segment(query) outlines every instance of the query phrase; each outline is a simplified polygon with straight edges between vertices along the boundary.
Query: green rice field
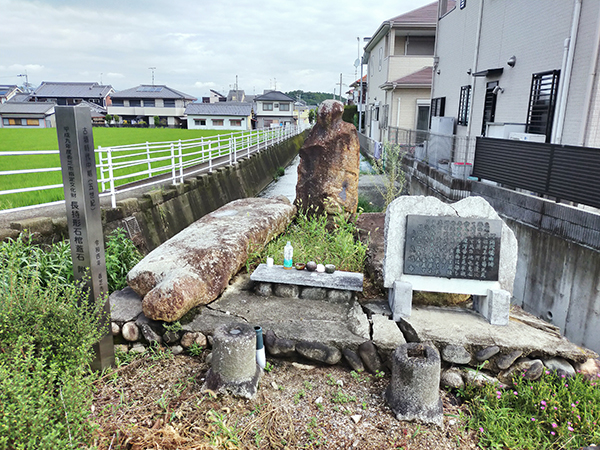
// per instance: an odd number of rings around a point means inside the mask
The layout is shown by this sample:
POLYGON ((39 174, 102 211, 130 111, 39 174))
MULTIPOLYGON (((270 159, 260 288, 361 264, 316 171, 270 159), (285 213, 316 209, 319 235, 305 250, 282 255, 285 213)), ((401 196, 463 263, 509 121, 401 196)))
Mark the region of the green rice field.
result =
MULTIPOLYGON (((94 148, 134 144, 183 140, 214 136, 218 134, 230 134, 232 131, 195 130, 160 128, 93 128, 94 148)), ((41 129, 8 129, 0 128, 0 151, 58 150, 57 132, 55 128, 41 129)), ((55 172, 13 175, 0 175, 0 191, 14 189, 37 186, 62 184, 61 172, 55 172)), ((14 194, 0 195, 0 209, 6 209, 55 201, 64 199, 63 188, 14 194)), ((0 156, 0 171, 41 168, 60 167, 59 154, 54 155, 14 156, 0 156)), ((148 168, 145 162, 143 167, 130 168, 130 173, 148 168)), ((164 152, 156 156, 168 156, 171 152, 164 152)), ((134 179, 123 180, 118 184, 123 184, 134 179)), ((159 163, 155 163, 153 167, 158 167, 159 163)))

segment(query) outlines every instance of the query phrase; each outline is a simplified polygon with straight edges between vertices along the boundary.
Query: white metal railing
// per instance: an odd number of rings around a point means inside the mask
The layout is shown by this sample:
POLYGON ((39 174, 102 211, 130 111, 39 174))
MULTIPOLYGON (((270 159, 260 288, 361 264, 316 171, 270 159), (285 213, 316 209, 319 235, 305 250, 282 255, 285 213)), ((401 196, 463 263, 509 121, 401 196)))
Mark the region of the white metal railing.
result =
MULTIPOLYGON (((174 185, 183 182, 185 177, 194 176, 202 172, 211 172, 217 167, 235 164, 240 157, 247 157, 268 147, 281 142, 302 132, 306 127, 294 125, 236 132, 229 134, 185 140, 162 142, 148 142, 137 144, 107 147, 99 147, 94 151, 99 155, 97 167, 99 175, 100 197, 110 196, 112 207, 116 208, 116 195, 131 190, 163 183, 170 181, 174 185), (125 186, 135 180, 135 186, 125 186)), ((12 194, 61 188, 63 183, 59 184, 1 190, 0 195, 12 194)), ((61 172, 61 167, 0 171, 0 175, 24 175, 45 172, 61 172)), ((0 151, 0 156, 30 156, 59 154, 59 150, 46 150, 42 151, 0 151)))

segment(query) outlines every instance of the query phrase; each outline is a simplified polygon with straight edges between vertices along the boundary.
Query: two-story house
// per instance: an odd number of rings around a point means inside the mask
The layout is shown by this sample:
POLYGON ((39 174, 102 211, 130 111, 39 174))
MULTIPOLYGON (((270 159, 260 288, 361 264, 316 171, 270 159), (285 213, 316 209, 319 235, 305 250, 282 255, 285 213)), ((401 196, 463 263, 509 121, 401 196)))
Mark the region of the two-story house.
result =
POLYGON ((438 15, 438 1, 425 6, 393 18, 383 22, 365 47, 362 62, 367 65, 367 75, 364 81, 368 87, 367 92, 366 119, 365 123, 366 134, 374 140, 381 141, 387 138, 388 127, 428 130, 432 67, 435 47, 435 38, 438 15))
POLYGON ((271 90, 255 97, 254 102, 256 106, 255 112, 258 128, 290 125, 295 124, 294 109, 294 104, 295 100, 279 91, 271 90))
POLYGON ((150 125, 154 125, 154 117, 159 117, 161 126, 178 127, 185 123, 185 110, 187 105, 198 99, 194 97, 163 85, 141 85, 136 87, 113 93, 110 98, 111 102, 107 109, 109 115, 118 115, 121 121, 126 121, 130 123, 138 123, 142 121, 150 125))
POLYGON ((108 98, 115 90, 109 85, 101 85, 95 82, 48 82, 44 81, 28 96, 28 101, 33 102, 47 102, 59 105, 76 105, 84 101, 106 107, 108 102, 108 98))
POLYGON ((437 45, 432 97, 432 115, 451 117, 456 119, 456 135, 462 137, 480 136, 534 140, 572 145, 600 147, 600 90, 599 77, 600 25, 600 3, 596 0, 533 0, 521 1, 499 0, 462 0, 453 5, 440 0, 440 15, 437 34, 437 45))

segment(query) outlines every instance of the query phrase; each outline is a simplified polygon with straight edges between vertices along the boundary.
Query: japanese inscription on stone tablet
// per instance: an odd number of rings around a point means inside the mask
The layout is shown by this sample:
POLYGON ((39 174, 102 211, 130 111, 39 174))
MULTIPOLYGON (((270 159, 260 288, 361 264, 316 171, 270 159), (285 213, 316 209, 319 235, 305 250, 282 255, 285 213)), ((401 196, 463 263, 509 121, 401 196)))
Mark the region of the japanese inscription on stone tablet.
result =
POLYGON ((438 216, 407 215, 405 251, 404 256, 404 274, 492 281, 498 280, 500 247, 500 240, 502 225, 501 220, 483 219, 471 219, 456 217, 438 216))
MULTIPOLYGON (((56 106, 55 111, 67 217, 73 264, 73 274, 75 279, 83 282, 88 290, 91 305, 108 293, 103 234, 92 129, 91 113, 88 108, 65 106, 56 106)), ((113 339, 107 328, 100 341, 94 346, 96 357, 91 366, 96 369, 104 369, 114 363, 113 339)), ((106 296, 101 317, 101 325, 108 325, 110 321, 110 305, 106 296)))

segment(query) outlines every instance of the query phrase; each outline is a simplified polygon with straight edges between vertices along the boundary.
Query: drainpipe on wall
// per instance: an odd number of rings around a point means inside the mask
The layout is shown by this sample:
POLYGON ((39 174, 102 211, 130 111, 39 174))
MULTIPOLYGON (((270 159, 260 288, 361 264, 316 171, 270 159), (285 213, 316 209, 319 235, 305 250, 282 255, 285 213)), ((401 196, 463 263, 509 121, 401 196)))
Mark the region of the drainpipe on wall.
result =
POLYGON ((573 17, 570 35, 570 40, 568 48, 568 55, 565 68, 563 73, 561 67, 561 77, 559 89, 559 104, 558 113, 555 117, 551 139, 552 143, 561 144, 564 129, 565 115, 572 71, 573 63, 581 10, 582 0, 576 0, 573 12, 573 17))
MULTIPOLYGON (((478 20, 477 26, 476 37, 475 49, 471 73, 475 73, 478 71, 477 66, 480 47, 481 33, 483 12, 484 4, 484 0, 480 0, 478 20)), ((473 81, 471 95, 471 99, 469 107, 470 110, 468 120, 467 139, 471 137, 471 132, 473 120, 473 107, 476 89, 477 77, 473 77, 473 81)))
POLYGON ((596 22, 596 34, 594 50, 590 70, 584 103, 582 123, 578 145, 585 146, 587 141, 589 124, 592 107, 592 96, 597 72, 597 67, 600 50, 600 6, 598 12, 598 18, 596 22))

